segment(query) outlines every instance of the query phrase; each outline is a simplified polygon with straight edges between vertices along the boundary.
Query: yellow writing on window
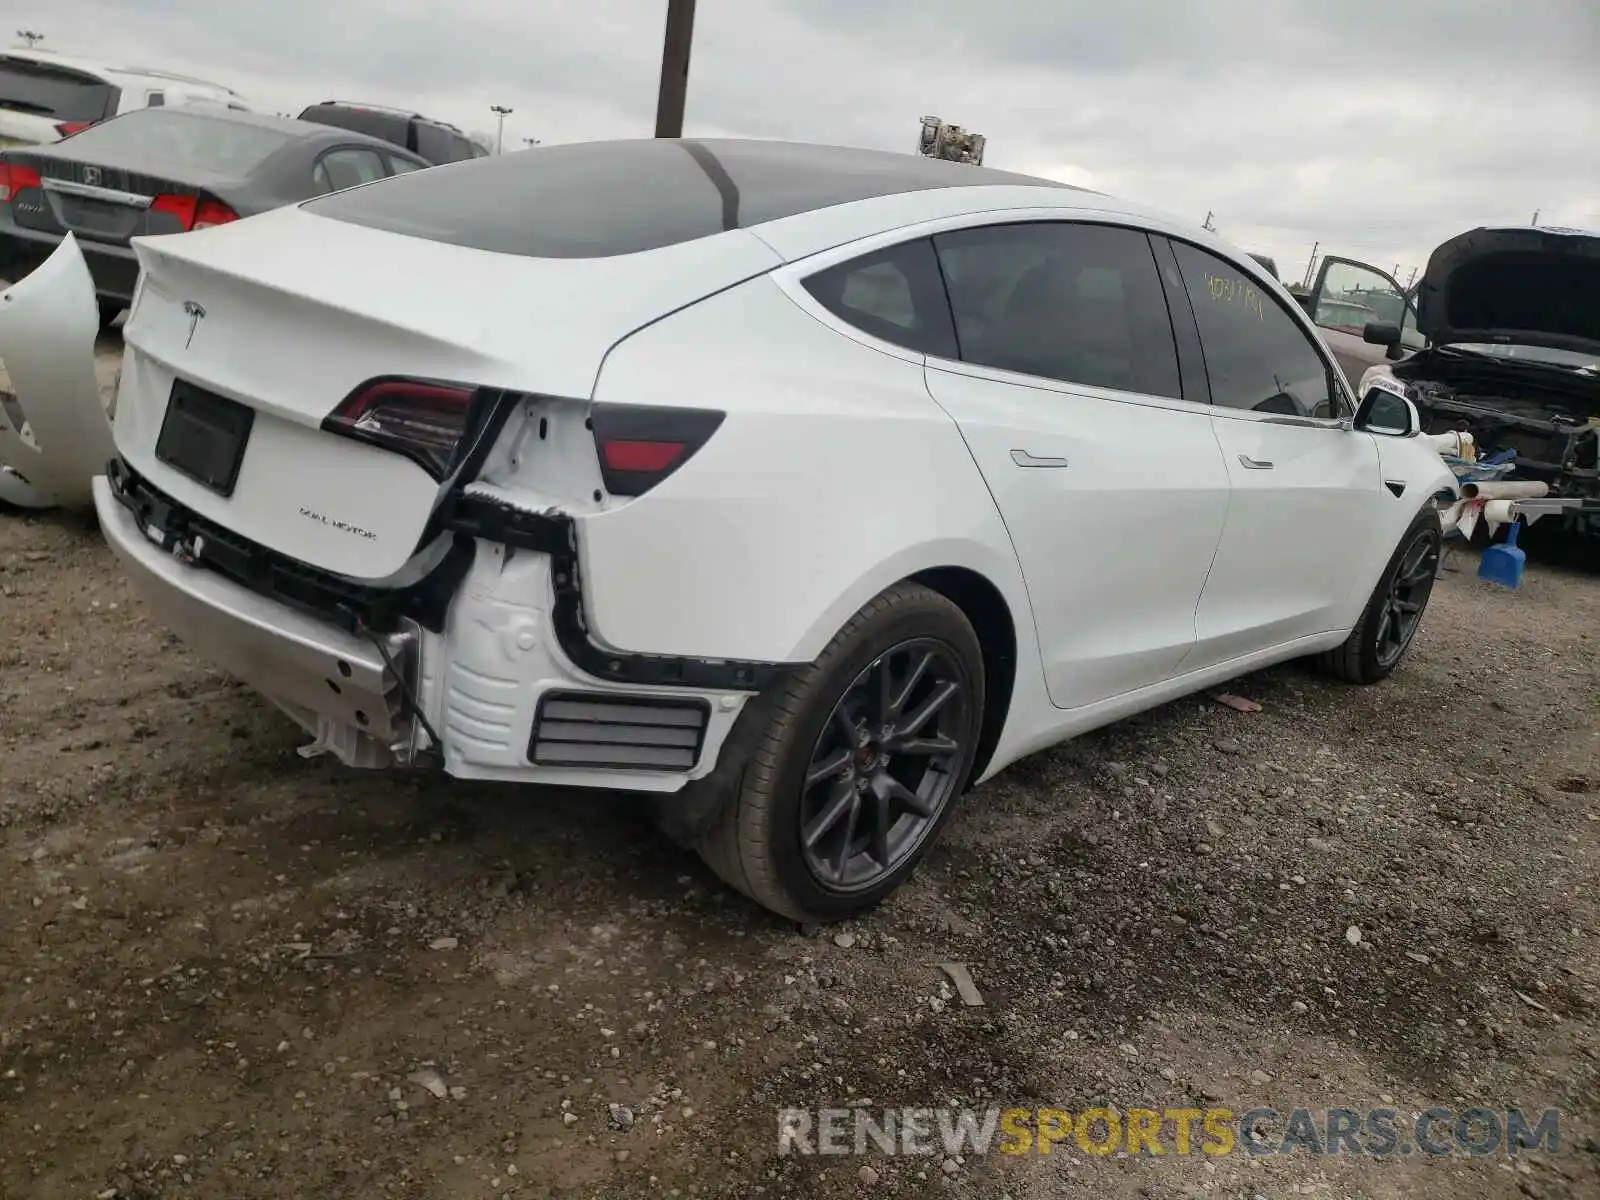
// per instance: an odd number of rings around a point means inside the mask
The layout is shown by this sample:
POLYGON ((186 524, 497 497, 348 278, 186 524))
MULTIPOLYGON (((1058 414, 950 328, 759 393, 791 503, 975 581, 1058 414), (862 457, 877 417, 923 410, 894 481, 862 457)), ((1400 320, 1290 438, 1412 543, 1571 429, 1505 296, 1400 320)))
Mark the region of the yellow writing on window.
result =
POLYGON ((1260 320, 1264 321, 1264 305, 1262 296, 1255 287, 1242 279, 1221 276, 1208 273, 1206 277, 1207 289, 1212 300, 1222 302, 1240 302, 1260 320))

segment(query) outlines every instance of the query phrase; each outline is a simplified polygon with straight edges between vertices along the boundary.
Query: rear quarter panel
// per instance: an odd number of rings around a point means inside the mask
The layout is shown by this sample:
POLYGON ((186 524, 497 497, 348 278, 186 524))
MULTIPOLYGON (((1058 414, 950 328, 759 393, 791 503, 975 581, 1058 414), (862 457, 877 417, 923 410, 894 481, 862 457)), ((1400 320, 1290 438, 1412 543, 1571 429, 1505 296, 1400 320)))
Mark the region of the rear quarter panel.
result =
POLYGON ((777 661, 813 660, 854 612, 888 585, 924 569, 958 565, 980 573, 998 588, 1014 615, 1021 663, 1037 663, 1030 611, 1016 558, 994 504, 955 426, 927 395, 920 358, 893 356, 841 334, 806 314, 765 275, 709 298, 634 334, 615 347, 603 364, 594 398, 601 402, 720 408, 728 414, 721 428, 690 462, 640 499, 578 520, 588 617, 599 639, 618 648, 667 654, 777 661))

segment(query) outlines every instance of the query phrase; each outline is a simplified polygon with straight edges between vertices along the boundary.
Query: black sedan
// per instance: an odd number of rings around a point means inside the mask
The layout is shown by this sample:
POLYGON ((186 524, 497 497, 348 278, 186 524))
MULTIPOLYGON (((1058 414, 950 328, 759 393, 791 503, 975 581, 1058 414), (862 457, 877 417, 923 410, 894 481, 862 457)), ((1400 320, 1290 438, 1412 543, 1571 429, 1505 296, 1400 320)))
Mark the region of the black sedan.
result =
POLYGON ((130 302, 139 271, 130 238, 202 229, 342 189, 430 166, 423 158, 379 139, 325 125, 220 109, 166 107, 133 111, 54 143, 0 152, 0 261, 8 278, 16 279, 43 260, 70 231, 76 236, 95 281, 103 322, 108 324, 130 302))

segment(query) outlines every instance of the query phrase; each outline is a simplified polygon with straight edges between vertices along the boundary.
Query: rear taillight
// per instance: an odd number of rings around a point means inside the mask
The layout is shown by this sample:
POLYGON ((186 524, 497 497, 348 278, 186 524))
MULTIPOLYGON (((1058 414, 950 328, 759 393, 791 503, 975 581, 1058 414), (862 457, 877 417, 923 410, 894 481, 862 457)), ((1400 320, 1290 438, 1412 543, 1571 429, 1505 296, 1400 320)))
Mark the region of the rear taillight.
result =
POLYGON ((446 479, 473 420, 478 389, 456 383, 398 378, 380 378, 366 382, 350 394, 322 423, 322 429, 370 443, 413 459, 437 480, 446 479))
POLYGON ((183 231, 197 230, 222 224, 238 219, 238 215, 221 202, 191 195, 164 194, 155 196, 149 207, 150 211, 165 213, 177 219, 183 231))
POLYGON ((679 468, 706 443, 724 420, 724 412, 704 409, 622 405, 598 403, 592 406, 591 423, 604 486, 613 496, 641 496, 679 468))
POLYGON ((62 138, 69 137, 92 126, 96 122, 90 121, 58 122, 54 127, 58 135, 62 138))
POLYGON ((224 224, 238 219, 238 214, 219 201, 205 200, 198 204, 192 227, 193 231, 224 224))
POLYGON ((41 186, 41 179, 37 169, 19 164, 0 162, 0 202, 11 203, 20 191, 30 188, 37 188, 41 186))
POLYGON ((164 213, 175 217, 184 231, 188 231, 192 227, 195 217, 198 197, 172 194, 162 194, 153 198, 148 211, 164 213))

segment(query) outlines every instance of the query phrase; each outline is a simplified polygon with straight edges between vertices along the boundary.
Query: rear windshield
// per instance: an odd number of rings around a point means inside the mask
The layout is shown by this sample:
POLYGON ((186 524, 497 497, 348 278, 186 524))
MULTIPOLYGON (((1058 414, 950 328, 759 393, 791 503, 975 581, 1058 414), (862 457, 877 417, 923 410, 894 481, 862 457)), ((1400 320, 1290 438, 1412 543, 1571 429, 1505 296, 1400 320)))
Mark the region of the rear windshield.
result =
POLYGON ((70 146, 74 158, 106 161, 150 174, 171 175, 195 170, 214 176, 237 178, 247 175, 266 158, 295 138, 278 130, 234 120, 197 114, 194 110, 160 107, 134 111, 76 134, 63 148, 70 146))
POLYGON ((548 258, 606 257, 649 250, 826 207, 882 195, 953 186, 1002 183, 1040 185, 1047 181, 973 166, 892 153, 758 141, 638 140, 565 145, 476 159, 439 170, 420 172, 307 202, 306 209, 326 217, 387 231, 493 252, 548 258))
POLYGON ((11 59, 0 60, 0 108, 47 117, 63 122, 100 121, 114 110, 119 89, 97 79, 63 68, 11 59))

